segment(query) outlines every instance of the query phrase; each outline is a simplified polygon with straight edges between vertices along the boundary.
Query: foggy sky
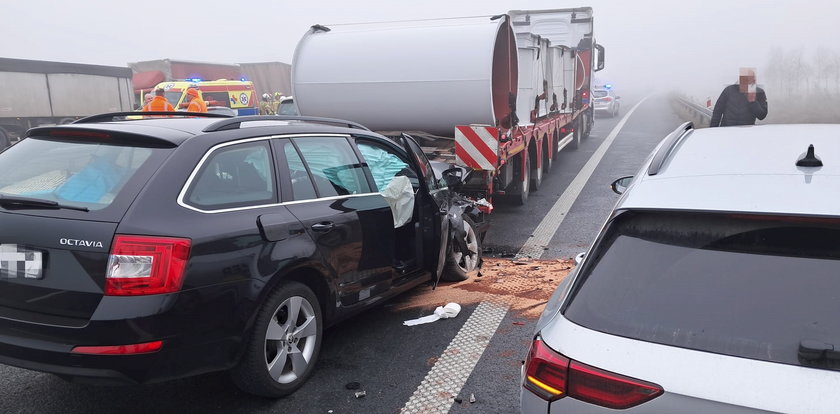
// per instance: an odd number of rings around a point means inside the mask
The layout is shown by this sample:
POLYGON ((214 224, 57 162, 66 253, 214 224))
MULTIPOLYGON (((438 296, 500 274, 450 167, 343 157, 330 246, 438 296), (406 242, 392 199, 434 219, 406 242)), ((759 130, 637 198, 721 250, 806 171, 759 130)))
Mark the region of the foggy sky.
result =
POLYGON ((379 1, 349 0, 280 1, 252 0, 244 2, 207 0, 195 3, 149 0, 144 1, 90 0, 71 2, 40 0, 1 1, 5 25, 0 25, 0 57, 4 57, 124 66, 129 62, 167 58, 181 60, 229 63, 279 61, 291 63, 296 43, 311 25, 498 14, 514 9, 539 9, 590 6, 595 10, 595 40, 606 47, 606 69, 597 75, 600 80, 614 83, 618 91, 641 93, 655 89, 676 89, 698 96, 716 96, 724 85, 736 81, 739 66, 758 67, 758 81, 761 85, 761 70, 774 46, 787 50, 804 49, 808 57, 820 48, 840 50, 840 7, 831 0, 804 1, 718 0, 677 1, 657 0, 504 1, 408 0, 379 1))

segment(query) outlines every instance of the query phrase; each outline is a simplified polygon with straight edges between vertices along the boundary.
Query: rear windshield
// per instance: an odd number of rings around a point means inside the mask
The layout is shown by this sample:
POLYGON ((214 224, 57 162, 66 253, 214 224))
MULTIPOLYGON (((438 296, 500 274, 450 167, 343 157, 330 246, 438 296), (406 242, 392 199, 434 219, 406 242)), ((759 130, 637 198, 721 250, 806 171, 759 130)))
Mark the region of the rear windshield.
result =
POLYGON ((594 90, 593 92, 593 96, 597 98, 606 97, 608 94, 608 92, 604 90, 594 90))
POLYGON ((781 363, 799 364, 798 349, 800 341, 809 339, 840 346, 840 225, 837 221, 751 216, 662 213, 624 213, 611 224, 598 248, 592 252, 565 313, 569 320, 594 330, 655 343, 781 363))
POLYGON ((0 196, 16 196, 57 202, 63 205, 88 208, 94 216, 97 211, 106 210, 123 197, 124 210, 137 193, 142 185, 159 165, 167 149, 112 145, 95 142, 64 141, 33 138, 27 138, 0 154, 0 196))

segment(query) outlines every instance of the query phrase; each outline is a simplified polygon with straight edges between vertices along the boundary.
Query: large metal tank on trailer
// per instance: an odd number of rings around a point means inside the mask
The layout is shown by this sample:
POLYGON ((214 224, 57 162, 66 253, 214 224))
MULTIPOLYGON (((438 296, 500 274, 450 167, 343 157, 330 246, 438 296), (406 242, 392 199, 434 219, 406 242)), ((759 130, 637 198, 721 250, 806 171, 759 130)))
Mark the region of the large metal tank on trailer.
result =
POLYGON ((296 49, 292 69, 292 82, 295 101, 302 115, 336 117, 358 122, 374 130, 417 130, 444 136, 452 136, 456 125, 479 124, 509 126, 510 109, 517 90, 517 60, 514 36, 506 16, 482 17, 351 25, 315 26, 303 36, 296 49))

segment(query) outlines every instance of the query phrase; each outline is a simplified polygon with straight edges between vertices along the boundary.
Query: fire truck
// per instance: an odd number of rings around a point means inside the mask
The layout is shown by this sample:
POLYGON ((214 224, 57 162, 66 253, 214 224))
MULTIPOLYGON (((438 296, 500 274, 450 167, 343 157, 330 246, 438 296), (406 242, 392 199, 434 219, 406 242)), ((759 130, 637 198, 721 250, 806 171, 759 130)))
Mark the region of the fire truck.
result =
POLYGON ((513 10, 500 15, 411 21, 313 26, 298 43, 292 67, 292 85, 296 103, 301 115, 331 117, 352 120, 386 135, 407 133, 422 141, 428 153, 438 155, 450 154, 456 163, 468 171, 463 192, 478 200, 485 199, 492 204, 493 197, 503 195, 511 198, 518 204, 525 204, 530 192, 539 190, 544 174, 550 170, 557 152, 566 147, 576 148, 592 129, 594 119, 590 96, 594 72, 604 68, 604 48, 594 41, 592 8, 578 8, 541 10, 513 10))

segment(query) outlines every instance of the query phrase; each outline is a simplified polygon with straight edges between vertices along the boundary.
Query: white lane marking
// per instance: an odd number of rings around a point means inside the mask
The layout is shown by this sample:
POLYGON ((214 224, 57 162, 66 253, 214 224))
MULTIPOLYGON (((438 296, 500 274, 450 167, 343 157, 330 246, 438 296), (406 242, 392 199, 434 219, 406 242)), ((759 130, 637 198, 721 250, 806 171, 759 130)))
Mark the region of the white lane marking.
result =
POLYGON ((514 258, 516 260, 527 258, 538 259, 543 255, 545 248, 551 240, 585 185, 620 131, 632 114, 649 96, 640 101, 629 111, 625 115, 595 152, 562 194, 533 232, 531 237, 526 241, 514 258))
POLYGON ((448 413, 454 401, 476 365, 508 310, 508 305, 491 297, 482 301, 465 323, 415 391, 409 400, 401 410, 402 413, 433 414, 444 414, 448 413))

